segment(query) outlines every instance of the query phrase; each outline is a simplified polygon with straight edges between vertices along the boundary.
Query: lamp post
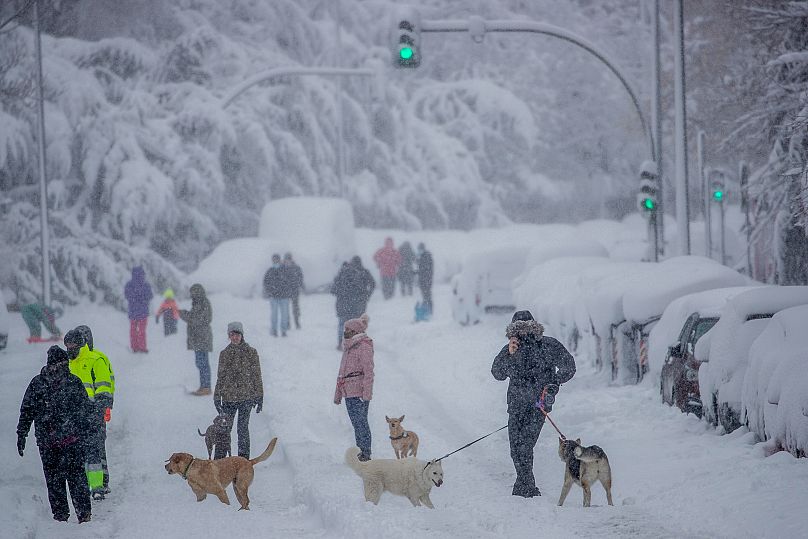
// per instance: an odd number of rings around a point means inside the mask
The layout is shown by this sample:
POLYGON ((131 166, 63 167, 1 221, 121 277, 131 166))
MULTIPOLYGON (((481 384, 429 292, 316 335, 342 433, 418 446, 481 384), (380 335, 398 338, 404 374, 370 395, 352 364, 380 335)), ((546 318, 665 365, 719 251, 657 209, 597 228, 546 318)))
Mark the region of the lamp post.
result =
POLYGON ((42 263, 42 300, 44 304, 49 306, 51 302, 51 287, 49 253, 48 199, 47 190, 45 137, 43 79, 39 7, 39 0, 35 0, 33 4, 35 27, 35 45, 36 57, 37 105, 38 119, 37 125, 40 192, 40 216, 42 263))
POLYGON ((674 32, 676 41, 674 94, 675 100, 675 160, 676 182, 676 213, 680 255, 687 255, 691 253, 689 224, 690 216, 688 194, 688 161, 686 119, 686 106, 684 38, 683 0, 677 0, 674 9, 674 32))

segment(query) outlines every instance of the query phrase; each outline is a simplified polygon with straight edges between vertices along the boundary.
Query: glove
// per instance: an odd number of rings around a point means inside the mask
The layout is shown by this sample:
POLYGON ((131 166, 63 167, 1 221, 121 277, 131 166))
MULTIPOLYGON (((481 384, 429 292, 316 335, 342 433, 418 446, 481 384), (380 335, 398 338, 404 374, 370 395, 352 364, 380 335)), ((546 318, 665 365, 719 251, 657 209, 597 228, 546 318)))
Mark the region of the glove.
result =
POLYGON ((26 437, 18 436, 17 442, 17 446, 18 454, 22 457, 24 454, 24 450, 26 441, 26 437))
POLYGON ((104 421, 106 422, 110 422, 111 418, 111 408, 107 407, 106 409, 105 407, 104 417, 104 421))
POLYGON ((259 397, 254 400, 254 401, 256 408, 256 413, 260 413, 262 411, 263 405, 263 397, 259 397))
POLYGON ((214 405, 218 413, 221 414, 223 413, 222 401, 222 397, 220 396, 214 396, 214 405))

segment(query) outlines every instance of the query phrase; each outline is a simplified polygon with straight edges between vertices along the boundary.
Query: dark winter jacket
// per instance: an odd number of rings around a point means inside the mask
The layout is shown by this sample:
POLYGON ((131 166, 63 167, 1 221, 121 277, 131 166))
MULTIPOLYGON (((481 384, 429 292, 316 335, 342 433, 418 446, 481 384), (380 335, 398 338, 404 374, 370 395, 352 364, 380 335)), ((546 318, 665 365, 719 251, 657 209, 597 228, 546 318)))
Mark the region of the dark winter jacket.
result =
POLYGON ((47 448, 63 447, 86 439, 90 430, 89 420, 94 410, 80 379, 69 372, 67 362, 43 367, 40 373, 32 379, 24 395, 20 409, 20 414, 17 430, 18 437, 26 438, 33 421, 37 445, 47 448))
POLYGON ((429 251, 425 250, 420 252, 418 259, 418 283, 420 288, 431 288, 433 283, 434 266, 432 254, 429 251))
POLYGON ((507 396, 508 414, 526 413, 533 410, 544 387, 548 384, 563 384, 571 379, 576 371, 574 358, 559 341, 551 337, 543 336, 543 326, 534 320, 517 320, 508 325, 506 332, 507 338, 516 337, 520 340, 517 351, 511 356, 506 345, 494 359, 491 371, 494 378, 501 381, 510 378, 507 396))
POLYGON ((290 289, 290 297, 295 297, 299 296, 301 289, 304 289, 303 272, 299 265, 292 261, 288 261, 283 265, 287 269, 290 289))
POLYGON ((214 392, 214 399, 220 399, 224 402, 241 402, 254 400, 263 396, 263 384, 259 357, 257 351, 243 340, 239 345, 231 343, 220 353, 219 359, 217 380, 214 392))
POLYGON ((150 313, 149 303, 153 296, 152 290, 145 278, 145 272, 141 266, 137 266, 132 269, 132 275, 131 279, 125 286, 124 295, 128 303, 128 315, 130 320, 140 320, 148 318, 150 313))
POLYGON ((269 268, 265 274, 263 282, 263 293, 265 298, 291 298, 298 294, 293 292, 295 277, 291 268, 288 266, 278 264, 269 268))
POLYGON ((398 276, 399 280, 405 283, 412 283, 415 272, 414 265, 416 261, 416 255, 409 242, 403 242, 399 249, 399 252, 401 256, 401 264, 398 270, 398 276))
POLYGON ((211 327, 212 315, 212 308, 210 303, 206 296, 206 292, 201 284, 193 284, 190 289, 192 301, 191 311, 185 310, 179 310, 180 318, 188 323, 187 334, 187 346, 189 350, 198 351, 212 351, 212 331, 211 327))
POLYGON ((377 284, 370 272, 359 263, 353 261, 341 269, 334 281, 331 288, 331 293, 336 296, 336 311, 338 317, 346 319, 356 318, 366 311, 368 301, 377 284))

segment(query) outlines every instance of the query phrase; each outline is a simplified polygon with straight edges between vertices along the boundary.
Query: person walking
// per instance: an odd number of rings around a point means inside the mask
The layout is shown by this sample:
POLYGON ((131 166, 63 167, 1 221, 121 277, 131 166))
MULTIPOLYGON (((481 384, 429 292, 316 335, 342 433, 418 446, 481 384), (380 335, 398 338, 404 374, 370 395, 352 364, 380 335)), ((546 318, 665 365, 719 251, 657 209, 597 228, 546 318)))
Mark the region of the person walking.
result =
POLYGON ((187 323, 187 348, 194 351, 196 365, 199 371, 200 387, 191 394, 198 396, 211 395, 211 374, 209 362, 209 354, 212 350, 212 331, 211 327, 212 315, 212 307, 206 295, 204 287, 197 282, 190 287, 190 292, 192 303, 191 310, 179 310, 180 318, 187 323))
POLYGON ((114 403, 115 385, 115 377, 109 358, 102 352, 94 347, 94 341, 91 329, 86 325, 80 325, 75 328, 83 337, 90 356, 95 356, 94 364, 92 372, 93 384, 93 398, 99 395, 97 404, 104 406, 103 420, 94 432, 95 436, 88 440, 96 446, 95 450, 99 456, 103 475, 103 485, 102 492, 105 496, 110 493, 108 464, 105 445, 106 439, 106 424, 111 421, 111 411, 114 403))
POLYGON ((331 287, 331 293, 336 296, 336 312, 338 320, 338 340, 337 349, 342 351, 344 325, 349 319, 356 318, 366 311, 369 299, 375 289, 376 283, 371 274, 362 264, 360 256, 354 256, 349 263, 343 264, 331 287))
POLYGON ((424 243, 420 242, 417 247, 418 253, 417 265, 418 281, 419 288, 421 292, 423 302, 427 307, 430 316, 433 310, 432 295, 432 290, 434 271, 434 264, 432 254, 425 247, 424 243))
POLYGON ((17 429, 17 453, 23 458, 28 433, 32 424, 40 454, 52 515, 56 521, 68 521, 70 514, 67 494, 68 488, 79 523, 89 522, 91 518, 91 503, 90 492, 85 474, 84 442, 90 428, 88 424, 91 404, 80 380, 69 372, 67 353, 56 344, 48 350, 46 366, 30 382, 23 397, 17 429))
POLYGON ((392 238, 388 237, 385 241, 384 245, 381 249, 377 250, 373 257, 376 264, 379 269, 383 295, 384 299, 390 299, 394 294, 396 277, 401 261, 401 256, 398 250, 394 246, 392 238))
POLYGON ((272 254, 272 265, 265 274, 263 282, 264 297, 269 299, 271 311, 271 333, 273 337, 277 337, 279 332, 284 338, 289 327, 289 305, 291 294, 290 288, 289 272, 283 266, 281 262, 281 258, 279 254, 272 254))
POLYGON ((85 439, 85 472, 91 495, 94 500, 101 500, 105 498, 104 478, 106 422, 110 416, 114 401, 114 375, 108 361, 101 358, 99 353, 90 350, 85 331, 73 329, 65 333, 64 342, 69 360, 68 366, 71 373, 79 378, 91 403, 89 410, 87 435, 85 439))
POLYGON ((371 459, 371 432, 368 421, 369 404, 373 396, 374 370, 374 354, 373 341, 366 333, 369 320, 368 314, 362 314, 359 318, 349 319, 344 326, 344 340, 343 353, 338 373, 334 398, 334 403, 339 406, 344 397, 347 413, 354 429, 355 441, 360 450, 358 457, 360 461, 367 461, 371 459))
POLYGON ((401 257, 401 263, 398 270, 397 276, 401 286, 401 292, 402 296, 411 296, 413 293, 413 286, 415 271, 416 255, 409 241, 404 241, 398 249, 401 257))
POLYGON ((128 303, 128 314, 130 321, 130 343, 132 351, 136 353, 148 353, 146 335, 146 329, 150 311, 149 303, 153 296, 151 287, 146 280, 144 269, 140 266, 135 266, 132 270, 131 280, 125 284, 124 295, 128 303))
POLYGON ((510 340, 495 357, 491 370, 493 377, 500 382, 509 379, 507 395, 508 429, 511 455, 517 475, 511 494, 528 498, 541 495, 533 474, 533 461, 534 449, 546 417, 539 407, 540 399, 543 403, 545 394, 557 394, 560 385, 570 380, 576 372, 575 359, 558 340, 543 334, 544 327, 534 320, 531 312, 524 310, 515 313, 510 324, 506 328, 506 337, 510 340))
POLYGON ((37 303, 31 303, 21 307, 20 311, 21 315, 29 330, 29 334, 28 343, 34 343, 46 341, 41 336, 41 325, 51 333, 51 337, 46 340, 57 341, 61 339, 61 332, 55 323, 55 319, 62 315, 62 309, 59 307, 52 308, 43 304, 37 303))
MULTIPOLYGON (((239 322, 230 322, 227 327, 228 337, 231 343, 220 353, 216 386, 214 392, 214 404, 218 413, 229 416, 231 428, 237 413, 238 415, 237 432, 238 440, 237 444, 239 456, 250 459, 249 415, 254 406, 258 414, 263 408, 263 386, 260 362, 258 352, 244 340, 243 325, 239 322)), ((220 459, 230 454, 230 446, 225 447, 221 444, 216 444, 214 459, 220 459)))
POLYGON ((170 287, 164 291, 163 295, 164 301, 157 310, 155 320, 158 325, 159 323, 161 315, 163 317, 164 333, 165 336, 173 335, 177 333, 177 320, 180 318, 179 313, 179 309, 174 298, 175 297, 174 292, 170 287))
POLYGON ((305 291, 302 268, 294 262, 292 254, 287 252, 284 256, 283 263, 287 270, 287 277, 289 281, 289 285, 292 314, 296 329, 300 329, 300 311, 299 298, 301 290, 305 291))

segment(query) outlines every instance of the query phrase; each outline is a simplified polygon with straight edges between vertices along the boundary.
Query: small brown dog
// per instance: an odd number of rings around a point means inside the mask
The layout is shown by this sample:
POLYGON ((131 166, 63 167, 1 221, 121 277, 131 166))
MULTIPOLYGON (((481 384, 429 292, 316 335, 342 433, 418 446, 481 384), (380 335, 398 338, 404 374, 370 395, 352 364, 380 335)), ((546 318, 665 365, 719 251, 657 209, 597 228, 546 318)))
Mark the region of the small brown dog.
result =
POLYGON ((174 453, 166 462, 165 468, 169 475, 174 474, 179 474, 186 480, 197 497, 198 502, 203 501, 209 493, 217 496, 222 503, 229 505, 229 499, 225 490, 228 485, 232 482, 235 494, 241 505, 240 509, 249 509, 248 489, 254 478, 254 465, 267 459, 273 453, 277 438, 273 438, 264 452, 254 459, 249 459, 239 456, 232 456, 217 460, 199 460, 188 453, 174 453))
POLYGON ((200 436, 204 437, 209 459, 211 458, 215 446, 219 447, 220 443, 223 447, 227 447, 227 455, 232 457, 231 450, 231 441, 232 419, 229 415, 220 414, 214 418, 212 425, 208 427, 204 433, 197 429, 200 436))
POLYGON ((391 444, 394 450, 397 459, 401 459, 410 456, 416 457, 419 443, 419 437, 415 432, 404 430, 401 424, 405 417, 403 414, 400 418, 391 418, 384 416, 389 425, 391 444))

